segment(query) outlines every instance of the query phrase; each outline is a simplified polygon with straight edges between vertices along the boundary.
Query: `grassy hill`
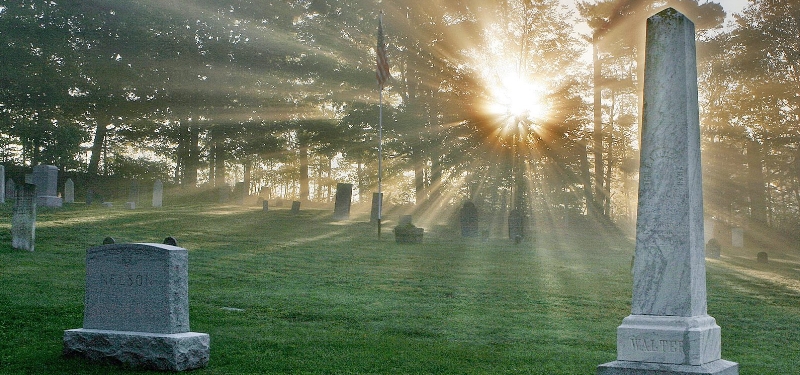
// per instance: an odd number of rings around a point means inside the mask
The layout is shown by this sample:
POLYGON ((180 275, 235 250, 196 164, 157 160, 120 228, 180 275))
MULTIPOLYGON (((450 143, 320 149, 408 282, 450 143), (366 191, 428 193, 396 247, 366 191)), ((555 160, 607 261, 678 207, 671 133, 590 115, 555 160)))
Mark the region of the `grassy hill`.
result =
MULTIPOLYGON (((613 231, 591 228, 537 228, 536 239, 516 246, 505 238, 464 240, 449 226, 427 228, 423 245, 395 245, 389 222, 380 241, 365 215, 334 223, 330 210, 305 210, 294 216, 286 208, 262 212, 260 208, 216 205, 189 205, 132 211, 77 205, 38 213, 36 251, 31 253, 10 249, 10 206, 4 206, 0 232, 0 374, 78 373, 93 374, 144 372, 60 357, 63 330, 82 327, 85 251, 110 236, 121 242, 158 242, 171 235, 189 252, 191 330, 211 334, 211 357, 209 366, 192 374, 298 373, 314 374, 594 374, 596 365, 616 359, 616 328, 630 312, 632 242, 613 231)), ((740 374, 786 374, 795 372, 800 364, 800 262, 794 250, 771 253, 769 265, 755 263, 755 249, 732 255, 723 250, 722 260, 708 260, 709 312, 722 328, 723 358, 740 363, 740 374)))

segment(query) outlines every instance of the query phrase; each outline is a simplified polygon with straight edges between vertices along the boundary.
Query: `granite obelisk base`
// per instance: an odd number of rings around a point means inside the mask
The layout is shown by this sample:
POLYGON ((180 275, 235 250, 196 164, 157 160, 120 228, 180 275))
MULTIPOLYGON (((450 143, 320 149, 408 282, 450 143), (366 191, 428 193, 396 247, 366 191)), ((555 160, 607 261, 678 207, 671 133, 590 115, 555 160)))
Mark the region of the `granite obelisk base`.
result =
POLYGON ((733 362, 720 359, 703 365, 694 366, 692 365, 679 365, 641 362, 619 361, 615 361, 598 366, 597 374, 600 375, 700 375, 738 375, 738 364, 733 362))

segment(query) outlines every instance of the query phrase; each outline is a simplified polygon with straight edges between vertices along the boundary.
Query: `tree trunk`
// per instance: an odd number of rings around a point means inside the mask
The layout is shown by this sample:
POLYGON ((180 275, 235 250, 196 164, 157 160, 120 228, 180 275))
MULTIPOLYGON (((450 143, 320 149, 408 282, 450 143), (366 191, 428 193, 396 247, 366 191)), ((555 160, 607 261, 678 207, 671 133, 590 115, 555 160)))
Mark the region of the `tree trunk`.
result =
POLYGON ((602 210, 604 203, 603 165, 603 149, 602 116, 602 100, 601 96, 602 92, 601 82, 602 78, 601 71, 601 66, 599 56, 599 50, 597 36, 594 37, 593 44, 593 62, 594 104, 593 108, 594 120, 593 138, 594 168, 595 183, 594 190, 594 207, 600 209, 599 214, 605 214, 602 210))
POLYGON ((766 205, 766 185, 763 170, 762 151, 761 144, 754 140, 747 140, 746 153, 747 151, 748 189, 748 194, 750 202, 750 215, 752 220, 761 224, 767 224, 766 205))
POLYGON ((308 201, 310 197, 309 165, 309 160, 308 149, 305 145, 301 144, 299 148, 299 160, 300 164, 299 171, 299 180, 300 186, 299 199, 308 201))

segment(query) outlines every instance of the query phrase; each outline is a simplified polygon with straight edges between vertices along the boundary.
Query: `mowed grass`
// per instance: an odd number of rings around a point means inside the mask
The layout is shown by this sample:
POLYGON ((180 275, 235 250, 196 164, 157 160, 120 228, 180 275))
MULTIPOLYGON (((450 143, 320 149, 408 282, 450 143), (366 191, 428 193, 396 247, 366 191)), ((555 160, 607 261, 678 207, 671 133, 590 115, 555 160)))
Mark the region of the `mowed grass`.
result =
MULTIPOLYGON (((111 235, 119 242, 159 242, 171 235, 189 252, 191 330, 211 334, 211 357, 208 367, 191 373, 195 374, 593 374, 597 365, 616 359, 616 328, 630 312, 632 242, 613 231, 591 228, 537 228, 537 240, 516 246, 506 239, 463 240, 453 226, 427 227, 422 245, 395 245, 389 222, 380 241, 365 217, 334 223, 330 210, 305 210, 294 216, 286 208, 263 212, 259 208, 200 204, 131 211, 77 205, 58 210, 39 210, 35 253, 10 249, 10 206, 2 207, 5 219, 0 226, 0 374, 74 374, 147 373, 105 364, 61 357, 63 330, 82 326, 86 250, 111 235)), ((800 365, 800 266, 794 249, 771 255, 770 265, 756 264, 754 254, 708 261, 709 312, 722 328, 723 358, 740 363, 740 374, 796 374, 800 365)))

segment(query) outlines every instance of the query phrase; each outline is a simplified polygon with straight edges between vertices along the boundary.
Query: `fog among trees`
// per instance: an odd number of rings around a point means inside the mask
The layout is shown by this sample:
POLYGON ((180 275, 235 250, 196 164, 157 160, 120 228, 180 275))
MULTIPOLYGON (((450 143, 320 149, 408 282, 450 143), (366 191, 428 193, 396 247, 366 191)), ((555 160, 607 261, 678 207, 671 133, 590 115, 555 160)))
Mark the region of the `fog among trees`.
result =
POLYGON ((392 77, 383 93, 384 189, 393 204, 415 204, 421 214, 473 200, 481 210, 501 213, 521 205, 541 221, 579 216, 627 227, 635 220, 645 18, 670 5, 696 22, 706 214, 732 225, 760 228, 767 239, 772 232, 797 237, 800 218, 800 3, 792 0, 754 0, 728 24, 720 3, 691 0, 586 0, 566 8, 559 0, 392 0, 100 0, 72 1, 0 0, 0 162, 7 166, 57 165, 62 172, 84 176, 86 182, 107 177, 160 179, 192 190, 244 183, 253 195, 269 189, 271 197, 327 202, 333 198, 336 182, 351 182, 364 203, 377 188, 378 88, 375 77, 375 50, 379 13, 383 18, 392 77))

